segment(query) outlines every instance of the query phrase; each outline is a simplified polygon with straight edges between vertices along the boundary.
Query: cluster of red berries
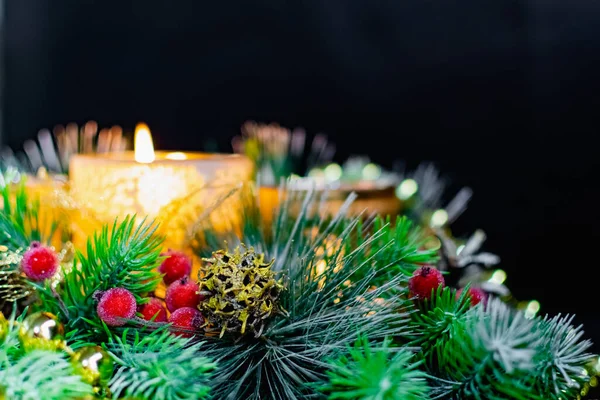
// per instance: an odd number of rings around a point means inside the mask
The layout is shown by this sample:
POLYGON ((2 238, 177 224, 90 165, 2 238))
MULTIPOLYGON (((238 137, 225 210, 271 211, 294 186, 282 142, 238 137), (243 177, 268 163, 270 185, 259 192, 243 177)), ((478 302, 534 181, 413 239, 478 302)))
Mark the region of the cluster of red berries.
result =
POLYGON ((204 323, 204 318, 198 310, 199 303, 203 300, 203 296, 198 294, 199 288, 197 284, 189 278, 192 264, 191 259, 181 252, 170 250, 162 255, 167 256, 158 270, 163 276, 163 280, 168 286, 164 303, 160 298, 152 297, 143 304, 137 305, 136 300, 132 293, 123 288, 113 288, 101 294, 97 308, 98 315, 107 325, 114 326, 122 325, 135 316, 136 312, 145 320, 161 323, 167 322, 171 323, 175 334, 186 337, 194 336, 189 331, 198 330, 204 323))
MULTIPOLYGON (((430 266, 422 266, 414 272, 412 277, 409 280, 409 293, 410 297, 418 301, 428 299, 440 288, 445 287, 445 281, 441 272, 434 267, 430 266)), ((480 288, 470 287, 467 295, 470 299, 471 306, 475 306, 482 302, 485 304, 487 300, 487 294, 480 288)), ((461 296, 463 289, 459 289, 456 294, 457 298, 461 296)))
MULTIPOLYGON (((203 315, 198 311, 198 306, 205 297, 199 294, 199 287, 197 283, 190 279, 192 264, 191 259, 181 252, 169 250, 164 255, 167 257, 160 266, 158 270, 163 276, 163 281, 168 286, 165 298, 166 307, 170 313, 168 320, 176 330, 178 328, 185 330, 198 330, 205 322, 203 315)), ((176 334, 187 337, 192 336, 189 332, 176 332, 176 334)))

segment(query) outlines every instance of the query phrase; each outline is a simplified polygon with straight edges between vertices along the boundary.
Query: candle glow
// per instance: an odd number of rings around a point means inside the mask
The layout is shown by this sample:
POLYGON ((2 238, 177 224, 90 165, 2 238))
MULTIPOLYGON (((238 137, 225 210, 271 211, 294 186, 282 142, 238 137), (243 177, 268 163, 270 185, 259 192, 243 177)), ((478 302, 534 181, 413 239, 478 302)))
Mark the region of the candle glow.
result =
MULTIPOLYGON (((135 131, 135 146, 133 152, 76 154, 70 161, 70 181, 73 198, 84 208, 92 211, 97 218, 105 223, 113 223, 115 218, 122 218, 126 215, 136 214, 140 217, 158 218, 166 226, 167 220, 173 225, 178 217, 192 218, 208 208, 214 206, 218 199, 242 183, 247 182, 251 179, 253 167, 249 158, 236 154, 218 154, 176 151, 172 152, 154 151, 150 130, 146 124, 138 124, 135 131), (174 210, 170 210, 173 203, 179 204, 174 210)), ((230 218, 239 219, 233 199, 218 206, 225 207, 231 211, 223 223, 231 223, 230 218)), ((173 228, 169 233, 170 238, 183 238, 184 232, 175 232, 173 228)))

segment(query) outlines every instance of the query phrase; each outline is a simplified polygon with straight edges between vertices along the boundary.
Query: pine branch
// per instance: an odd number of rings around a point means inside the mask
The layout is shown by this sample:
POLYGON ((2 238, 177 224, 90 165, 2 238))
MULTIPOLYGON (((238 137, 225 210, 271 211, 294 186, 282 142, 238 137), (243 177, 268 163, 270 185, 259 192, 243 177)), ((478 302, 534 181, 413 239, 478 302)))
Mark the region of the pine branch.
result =
POLYGON ((165 329, 159 329, 142 338, 138 332, 125 331, 122 337, 117 337, 107 344, 111 355, 118 366, 109 384, 110 389, 116 399, 124 396, 144 400, 164 400, 203 399, 208 398, 210 389, 210 379, 216 364, 202 354, 202 343, 192 344, 189 339, 185 339, 174 336, 165 329))
POLYGON ((438 249, 427 249, 427 243, 432 237, 426 235, 418 226, 414 226, 413 222, 404 216, 398 216, 393 224, 389 215, 385 218, 376 216, 373 220, 364 224, 360 220, 358 225, 356 239, 345 244, 346 247, 358 248, 367 240, 373 232, 379 232, 379 237, 365 248, 366 255, 377 252, 377 256, 373 259, 371 270, 377 272, 371 284, 376 286, 399 274, 409 276, 422 264, 434 264, 438 259, 438 249), (390 266, 385 269, 381 266, 390 266))
POLYGON ((96 276, 103 280, 102 290, 114 287, 122 287, 133 293, 139 301, 142 296, 155 289, 161 278, 155 270, 160 262, 160 254, 163 238, 153 235, 158 227, 153 223, 147 223, 145 218, 137 226, 135 217, 127 216, 121 223, 115 222, 111 230, 107 225, 102 228, 100 235, 94 235, 93 242, 88 240, 87 251, 87 257, 79 252, 78 257, 84 271, 96 272, 88 275, 96 276))
POLYGON ((122 287, 133 293, 139 304, 143 303, 144 296, 155 289, 161 278, 156 269, 161 260, 160 254, 163 238, 155 235, 156 225, 142 220, 137 226, 135 217, 128 216, 121 222, 115 221, 111 229, 107 224, 87 242, 87 256, 79 251, 73 268, 65 273, 63 283, 55 291, 48 283, 45 287, 36 286, 42 298, 41 308, 60 314, 70 329, 78 329, 81 335, 73 339, 81 341, 89 340, 89 334, 106 335, 107 331, 97 316, 96 311, 97 299, 94 294, 116 287, 122 287))
POLYGON ((537 389, 545 399, 554 400, 577 397, 585 385, 591 378, 584 367, 593 359, 593 355, 587 353, 592 343, 588 340, 582 340, 583 333, 582 326, 574 327, 572 323, 574 316, 567 316, 563 317, 559 316, 552 318, 547 317, 539 322, 543 340, 536 358, 536 363, 538 375, 537 389))
POLYGON ((513 311, 498 299, 491 299, 485 307, 475 307, 462 319, 453 324, 450 333, 451 338, 445 347, 438 352, 439 370, 445 380, 435 392, 441 396, 462 399, 475 399, 498 400, 510 398, 516 400, 540 400, 545 399, 532 391, 533 384, 532 378, 535 374, 534 356, 540 344, 540 336, 533 321, 525 319, 522 313, 513 311))
POLYGON ((40 207, 39 199, 30 199, 26 189, 24 179, 17 185, 7 184, 1 188, 2 200, 2 209, 0 213, 0 244, 7 246, 10 251, 21 251, 26 248, 34 241, 42 242, 48 244, 57 227, 57 223, 53 221, 47 221, 41 218, 39 211, 40 207))
POLYGON ((81 376, 75 374, 71 364, 67 361, 62 353, 49 351, 36 350, 24 355, 16 362, 10 362, 8 356, 5 351, 0 350, 0 395, 12 400, 72 400, 79 399, 92 394, 92 387, 82 381, 81 376))
POLYGON ((468 295, 468 286, 457 299, 455 289, 445 287, 437 290, 430 299, 426 299, 416 305, 417 310, 411 314, 411 325, 413 329, 410 336, 411 340, 410 345, 421 347, 421 356, 427 360, 430 367, 435 367, 436 357, 452 338, 451 334, 453 326, 461 319, 463 319, 469 309, 470 303, 468 295))
POLYGON ((379 347, 372 347, 366 337, 361 337, 355 343, 353 347, 348 348, 348 352, 336 360, 332 361, 330 369, 327 373, 330 382, 320 390, 329 394, 328 399, 369 400, 393 400, 397 399, 412 400, 423 400, 428 398, 428 389, 426 381, 426 374, 418 369, 419 362, 413 362, 413 354, 406 349, 390 348, 390 341, 386 341, 379 347))

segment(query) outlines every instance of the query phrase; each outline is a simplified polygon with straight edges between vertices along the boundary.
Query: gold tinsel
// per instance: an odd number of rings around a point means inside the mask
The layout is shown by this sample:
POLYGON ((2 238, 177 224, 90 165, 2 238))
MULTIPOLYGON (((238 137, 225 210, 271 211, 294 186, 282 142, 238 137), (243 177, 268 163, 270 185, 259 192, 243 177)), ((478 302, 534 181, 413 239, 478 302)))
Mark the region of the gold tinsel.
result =
POLYGON ((232 252, 221 250, 214 252, 212 258, 204 259, 207 263, 201 270, 199 276, 200 293, 207 297, 199 307, 207 322, 206 330, 208 334, 212 332, 218 332, 221 337, 227 332, 243 335, 249 331, 257 337, 261 335, 267 319, 272 315, 285 313, 278 301, 280 293, 284 288, 281 280, 276 280, 275 274, 271 269, 274 260, 265 263, 264 254, 256 254, 253 248, 244 248, 243 252, 239 246, 232 252))

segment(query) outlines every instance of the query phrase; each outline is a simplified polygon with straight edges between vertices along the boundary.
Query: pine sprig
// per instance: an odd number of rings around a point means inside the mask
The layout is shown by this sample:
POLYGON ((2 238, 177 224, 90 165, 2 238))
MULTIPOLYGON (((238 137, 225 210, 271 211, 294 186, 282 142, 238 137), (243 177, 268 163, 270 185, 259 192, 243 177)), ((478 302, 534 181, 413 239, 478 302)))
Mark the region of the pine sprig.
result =
POLYGON ((447 287, 437 289, 430 299, 426 299, 416 304, 417 310, 411 314, 411 325, 414 329, 411 333, 411 345, 421 347, 421 355, 427 360, 430 366, 435 362, 434 358, 446 345, 451 338, 452 328, 456 325, 457 321, 464 317, 469 309, 470 303, 468 295, 468 287, 463 291, 458 298, 454 289, 447 287))
POLYGON ((117 366, 116 370, 109 384, 110 389, 116 399, 123 396, 143 400, 172 400, 203 399, 208 398, 210 390, 210 378, 216 367, 215 363, 208 358, 202 355, 202 343, 191 343, 189 339, 184 339, 173 335, 164 329, 159 329, 141 338, 138 332, 125 331, 121 337, 117 337, 108 343, 107 347, 117 366))
POLYGON ((20 251, 26 248, 34 241, 36 241, 48 244, 58 226, 55 221, 46 221, 40 214, 40 203, 38 198, 30 198, 27 192, 24 179, 17 184, 7 184, 0 188, 2 196, 2 209, 0 213, 0 244, 7 246, 10 251, 20 251))
POLYGON ((408 349, 391 348, 388 339, 380 347, 372 347, 366 337, 361 337, 355 343, 353 347, 349 347, 347 353, 331 363, 331 368, 327 373, 330 382, 321 389, 332 400, 393 400, 397 399, 412 400, 423 400, 428 398, 428 389, 425 373, 418 369, 420 363, 414 361, 414 356, 408 349))
POLYGON ((575 316, 567 316, 563 317, 559 315, 553 318, 546 317, 538 323, 542 332, 542 341, 536 360, 538 383, 537 388, 544 398, 550 400, 556 400, 564 398, 575 398, 590 379, 585 367, 594 357, 587 352, 591 346, 590 340, 582 340, 583 333, 582 326, 574 327, 572 323, 575 316))
POLYGON ((410 276, 421 264, 434 264, 438 259, 438 248, 426 248, 426 244, 431 237, 425 235, 423 231, 405 216, 398 216, 393 224, 390 216, 383 218, 377 215, 371 224, 362 224, 358 227, 357 244, 348 244, 357 247, 369 237, 372 231, 380 232, 379 238, 373 242, 367 251, 372 251, 384 248, 374 260, 373 267, 378 273, 373 283, 375 285, 385 281, 396 275, 401 274, 410 276), (389 265, 392 267, 380 271, 380 265, 389 265))
POLYGON ((92 329, 97 334, 105 336, 107 331, 96 314, 97 294, 114 287, 124 288, 133 293, 139 305, 144 302, 144 296, 155 289, 161 278, 156 269, 161 260, 160 254, 163 238, 154 234, 158 226, 153 223, 146 223, 145 218, 137 225, 135 217, 128 216, 121 222, 115 221, 111 228, 107 224, 87 242, 87 254, 79 253, 72 269, 65 272, 62 284, 55 290, 48 283, 45 287, 37 286, 42 299, 40 308, 54 312, 60 315, 70 329, 77 329, 82 335, 72 340, 87 340, 85 335, 93 333, 85 330, 92 329))
POLYGON ((160 261, 160 255, 161 245, 164 239, 156 235, 157 225, 152 222, 147 224, 145 218, 136 226, 136 216, 127 216, 121 223, 115 222, 111 230, 106 224, 98 235, 94 235, 93 241, 88 240, 87 247, 87 257, 79 252, 78 257, 82 265, 82 270, 91 272, 90 275, 99 277, 102 281, 101 290, 117 287, 125 288, 134 294, 137 300, 149 292, 154 290, 160 281, 160 276, 155 270, 160 261))
POLYGON ((92 387, 82 381, 81 376, 76 374, 71 363, 67 360, 65 352, 57 351, 36 350, 28 353, 20 346, 19 333, 19 328, 22 322, 27 315, 27 309, 17 316, 17 310, 15 306, 11 315, 8 320, 8 329, 0 343, 0 398, 20 400, 72 400, 81 399, 92 393, 92 387))
POLYGON ((540 336, 533 321, 525 319, 523 313, 514 311, 498 299, 490 299, 486 307, 474 307, 466 317, 453 324, 450 334, 451 338, 443 349, 439 350, 439 371, 447 381, 441 385, 439 392, 442 396, 460 399, 495 400, 507 399, 522 400, 544 399, 533 391, 533 377, 535 373, 534 357, 540 343, 540 336))
POLYGON ((11 362, 5 350, 0 350, 0 397, 13 400, 76 400, 92 394, 92 387, 82 381, 81 376, 75 374, 72 366, 65 358, 65 354, 58 352, 37 350, 24 354, 18 361, 11 362))

